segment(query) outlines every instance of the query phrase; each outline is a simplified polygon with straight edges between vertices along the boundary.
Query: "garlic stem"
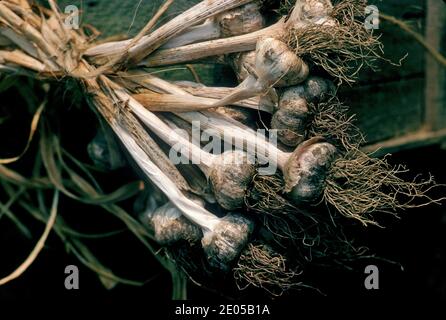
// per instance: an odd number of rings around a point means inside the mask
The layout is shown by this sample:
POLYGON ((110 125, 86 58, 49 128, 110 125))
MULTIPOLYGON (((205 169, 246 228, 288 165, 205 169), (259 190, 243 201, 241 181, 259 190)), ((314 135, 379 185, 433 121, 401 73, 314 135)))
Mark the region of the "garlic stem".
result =
POLYGON ((206 20, 203 24, 192 27, 176 37, 171 39, 160 48, 165 49, 179 47, 185 45, 202 41, 215 39, 253 32, 263 28, 265 23, 265 22, 260 12, 260 4, 256 2, 252 2, 234 9, 229 10, 206 20))
POLYGON ((289 154, 280 150, 273 144, 268 142, 264 136, 258 134, 250 128, 228 117, 208 111, 202 111, 200 112, 184 112, 176 114, 178 117, 190 123, 193 121, 200 123, 201 130, 214 130, 219 133, 222 137, 239 141, 241 146, 242 144, 248 153, 257 157, 264 162, 275 164, 282 170, 284 168, 289 157, 289 154))
POLYGON ((251 221, 241 216, 229 214, 223 218, 219 218, 208 211, 200 204, 189 199, 177 188, 176 184, 157 167, 140 147, 129 132, 115 121, 109 121, 112 128, 118 137, 142 171, 167 197, 175 207, 179 209, 184 216, 192 222, 199 226, 203 232, 202 245, 210 264, 226 271, 229 269, 229 264, 233 262, 240 254, 246 245, 253 229, 253 225, 251 221))
MULTIPOLYGON (((264 137, 258 135, 250 128, 228 117, 208 111, 203 111, 201 112, 186 112, 176 113, 177 116, 191 123, 194 121, 198 121, 202 129, 208 129, 215 130, 222 135, 224 134, 226 129, 231 138, 236 137, 242 139, 244 145, 246 144, 247 149, 256 152, 255 155, 264 161, 276 163, 282 169, 286 163, 288 155, 280 150, 272 144, 268 143, 264 137)), ((176 94, 180 96, 188 97, 191 95, 186 91, 172 83, 153 76, 149 76, 144 80, 151 85, 170 94, 176 94)))
POLYGON ((185 240, 191 243, 199 241, 203 235, 200 227, 192 223, 182 214, 180 210, 169 201, 161 206, 156 206, 154 209, 149 203, 147 207, 140 216, 140 218, 145 226, 152 230, 154 235, 154 239, 161 245, 172 245, 181 240, 185 240))
POLYGON ((138 145, 126 129, 119 125, 114 125, 112 128, 118 137, 142 171, 168 198, 188 219, 201 227, 204 232, 212 232, 213 230, 220 221, 220 219, 193 201, 189 199, 177 188, 176 184, 172 181, 155 165, 138 145))
POLYGON ((160 50, 146 57, 140 64, 142 66, 151 67, 155 67, 179 64, 202 59, 213 56, 219 56, 231 53, 255 50, 257 41, 264 37, 283 34, 283 30, 284 18, 276 24, 254 32, 247 34, 226 38, 197 43, 175 48, 160 50))
MULTIPOLYGON (((251 0, 225 0, 213 1, 205 0, 197 4, 171 20, 148 35, 143 37, 134 45, 128 51, 128 59, 130 64, 136 64, 152 52, 160 47, 170 39, 192 26, 204 21, 208 18, 217 14, 253 1, 251 0)), ((85 55, 93 59, 99 57, 109 57, 114 54, 122 52, 130 42, 114 42, 113 44, 99 45, 86 50, 85 55)))
POLYGON ((134 99, 127 93, 123 89, 115 91, 118 97, 123 101, 127 101, 131 109, 140 120, 163 141, 172 146, 179 145, 183 148, 183 154, 191 160, 199 159, 198 163, 200 164, 206 174, 207 173, 215 160, 215 156, 203 151, 200 147, 190 142, 173 130, 157 116, 142 106, 138 101, 134 99))
POLYGON ((182 46, 198 42, 220 38, 221 34, 220 29, 218 23, 215 22, 215 19, 209 17, 203 24, 196 26, 192 27, 185 32, 171 39, 162 46, 161 45, 160 49, 168 49, 182 46))
POLYGON ((273 25, 257 31, 250 33, 232 37, 207 41, 170 49, 160 50, 149 56, 143 61, 143 65, 152 67, 178 64, 201 59, 212 56, 247 51, 255 50, 257 41, 266 37, 273 37, 277 39, 281 39, 285 38, 289 30, 294 29, 304 28, 309 25, 314 24, 322 25, 329 23, 333 23, 328 16, 332 6, 329 0, 301 0, 296 2, 296 4, 290 15, 287 19, 283 18, 273 25))
MULTIPOLYGON (((211 97, 190 96, 186 97, 172 94, 161 94, 150 92, 142 92, 137 94, 132 95, 135 99, 151 111, 176 112, 183 112, 205 110, 205 109, 214 108, 217 103, 218 105, 222 95, 217 93, 211 97)), ((260 98, 258 99, 247 99, 236 102, 232 105, 239 106, 261 111, 272 112, 272 107, 260 104, 260 98)))
MULTIPOLYGON (((200 97, 204 97, 221 100, 232 92, 234 88, 228 87, 209 87, 193 82, 185 81, 180 82, 175 82, 174 84, 179 86, 190 94, 196 96, 200 97)), ((273 97, 269 95, 259 97, 259 96, 254 97, 234 102, 234 106, 246 107, 251 109, 258 110, 266 112, 271 113, 277 108, 277 97, 274 89, 272 93, 273 97)))

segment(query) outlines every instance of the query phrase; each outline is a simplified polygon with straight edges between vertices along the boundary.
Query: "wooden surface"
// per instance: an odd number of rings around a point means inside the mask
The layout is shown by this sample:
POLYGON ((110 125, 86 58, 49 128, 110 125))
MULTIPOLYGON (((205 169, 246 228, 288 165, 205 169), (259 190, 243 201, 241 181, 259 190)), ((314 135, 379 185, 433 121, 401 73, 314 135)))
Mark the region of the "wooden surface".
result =
MULTIPOLYGON (((420 46, 415 44, 413 38, 405 32, 391 24, 384 19, 380 19, 379 29, 375 31, 377 35, 381 35, 381 40, 384 46, 385 57, 397 64, 403 57, 407 56, 401 63, 400 67, 384 61, 379 62, 376 67, 380 68, 378 72, 362 72, 360 82, 362 84, 368 84, 371 82, 381 82, 397 81, 404 78, 422 77, 424 72, 424 51, 420 46)), ((376 5, 380 12, 390 15, 407 22, 418 32, 423 33, 426 9, 424 0, 388 0, 384 1, 376 0, 369 0, 370 4, 376 5)))
POLYGON ((351 88, 343 88, 339 98, 351 107, 351 112, 356 114, 357 124, 361 129, 369 143, 374 143, 415 131, 422 125, 424 98, 424 80, 421 78, 410 78, 399 81, 385 82, 351 88))
MULTIPOLYGON (((446 68, 428 54, 426 54, 426 93, 425 104, 426 108, 425 119, 427 129, 434 130, 438 130, 446 127, 446 68)), ((444 40, 446 36, 446 4, 436 0, 427 0, 428 5, 426 29, 426 41, 436 49, 440 51, 444 48, 444 40)))
MULTIPOLYGON (((351 112, 357 114, 358 125, 364 133, 369 144, 374 144, 417 131, 423 126, 424 108, 424 77, 425 59, 424 50, 407 33, 381 18, 377 34, 382 34, 381 39, 384 45, 385 56, 393 62, 398 63, 400 59, 407 55, 399 67, 385 61, 378 62, 379 72, 363 71, 358 84, 352 88, 344 87, 341 91, 341 99, 351 106, 351 112)), ((405 0, 403 6, 400 1, 391 0, 386 2, 372 1, 381 12, 406 21, 417 31, 423 33, 425 18, 425 4, 423 0, 405 0)))

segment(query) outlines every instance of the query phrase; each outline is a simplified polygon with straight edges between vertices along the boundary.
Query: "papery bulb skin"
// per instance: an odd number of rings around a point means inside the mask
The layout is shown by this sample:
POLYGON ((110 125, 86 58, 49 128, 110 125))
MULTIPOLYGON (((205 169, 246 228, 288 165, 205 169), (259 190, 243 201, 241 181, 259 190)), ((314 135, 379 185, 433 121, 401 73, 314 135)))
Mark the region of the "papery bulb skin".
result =
POLYGON ((234 210, 243 207, 246 192, 256 172, 255 166, 248 157, 245 152, 238 150, 233 151, 228 151, 222 154, 220 159, 214 165, 210 172, 209 179, 217 201, 225 210, 234 210))
POLYGON ((221 32, 223 37, 228 37, 233 36, 240 35, 253 32, 262 29, 265 25, 265 21, 263 17, 260 12, 260 6, 257 2, 252 2, 236 8, 222 14, 218 17, 221 32))
POLYGON ((297 96, 291 100, 288 94, 285 94, 280 101, 279 108, 273 115, 271 122, 271 128, 277 130, 278 139, 287 146, 295 147, 305 139, 307 125, 309 118, 309 112, 306 100, 297 96))
POLYGON ((304 91, 304 96, 307 102, 314 103, 318 103, 322 101, 330 96, 335 94, 336 88, 333 82, 327 79, 315 76, 312 76, 307 79, 303 85, 304 91))
POLYGON ((333 7, 330 1, 328 0, 303 0, 304 4, 302 8, 302 14, 304 18, 304 19, 309 20, 315 22, 319 21, 322 19, 327 18, 330 14, 333 7))
POLYGON ((332 144, 325 142, 323 138, 315 137, 301 144, 291 155, 284 169, 285 189, 291 199, 296 203, 308 202, 315 201, 322 193, 326 177, 331 166, 336 157, 337 150, 332 144))
POLYGON ((256 49, 256 55, 255 70, 257 78, 260 79, 265 87, 279 87, 296 85, 303 82, 308 77, 309 71, 308 65, 300 58, 283 42, 274 38, 264 38, 258 41, 256 49))
POLYGON ((333 7, 330 0, 302 0, 297 2, 288 20, 288 25, 291 27, 296 24, 302 26, 310 24, 327 25, 334 25, 337 23, 330 17, 333 7))
POLYGON ((255 66, 256 55, 255 51, 249 51, 245 52, 241 52, 228 55, 228 62, 234 71, 237 77, 238 82, 243 82, 249 75, 251 70, 254 70, 255 66))
POLYGON ((241 215, 237 214, 229 214, 220 220, 222 221, 211 231, 205 232, 202 241, 202 245, 209 263, 212 267, 225 272, 229 271, 231 266, 241 253, 247 244, 250 236, 254 228, 254 225, 252 221, 241 215))
POLYGON ((194 243, 198 241, 202 238, 202 233, 200 228, 185 218, 180 211, 172 204, 169 202, 164 205, 156 209, 152 212, 144 214, 142 217, 143 224, 149 227, 153 232, 155 241, 161 245, 165 246, 172 245, 182 240, 185 240, 191 243, 194 243))

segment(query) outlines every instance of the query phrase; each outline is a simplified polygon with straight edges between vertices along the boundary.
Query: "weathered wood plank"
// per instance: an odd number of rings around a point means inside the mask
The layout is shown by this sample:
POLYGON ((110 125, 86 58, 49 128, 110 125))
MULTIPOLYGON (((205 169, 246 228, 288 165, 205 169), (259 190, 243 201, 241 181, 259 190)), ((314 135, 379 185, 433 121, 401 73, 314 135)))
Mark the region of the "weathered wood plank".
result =
MULTIPOLYGON (((446 128, 446 68, 433 58, 430 54, 426 52, 426 82, 425 115, 426 127, 432 130, 436 130, 446 128)), ((435 0, 427 0, 428 6, 426 32, 426 42, 430 44, 435 50, 441 51, 444 44, 442 42, 446 34, 446 4, 435 0)))
POLYGON ((367 152, 373 152, 373 155, 377 157, 383 156, 390 153, 394 153, 409 149, 413 149, 429 145, 433 145, 437 144, 442 146, 444 148, 444 143, 446 140, 446 129, 435 131, 430 131, 423 129, 418 131, 406 134, 400 137, 394 138, 378 143, 365 146, 363 150, 367 152))
MULTIPOLYGON (((366 84, 372 82, 378 82, 396 80, 407 77, 419 76, 423 76, 424 68, 424 50, 411 36, 399 28, 383 19, 380 19, 379 29, 375 31, 377 35, 381 34, 381 40, 384 46, 385 57, 396 63, 407 54, 407 56, 402 62, 401 67, 396 66, 384 61, 377 62, 378 72, 369 72, 365 71, 361 73, 360 84, 366 84)), ((405 21, 411 25, 415 31, 423 34, 425 17, 425 0, 406 0, 403 2, 399 0, 389 0, 385 1, 373 0, 368 3, 378 6, 378 11, 405 21)))
POLYGON ((415 78, 398 82, 375 84, 358 88, 345 88, 340 91, 340 99, 351 107, 351 112, 357 114, 357 124, 365 135, 368 143, 372 143, 384 140, 418 130, 422 124, 424 97, 423 91, 424 80, 415 78))

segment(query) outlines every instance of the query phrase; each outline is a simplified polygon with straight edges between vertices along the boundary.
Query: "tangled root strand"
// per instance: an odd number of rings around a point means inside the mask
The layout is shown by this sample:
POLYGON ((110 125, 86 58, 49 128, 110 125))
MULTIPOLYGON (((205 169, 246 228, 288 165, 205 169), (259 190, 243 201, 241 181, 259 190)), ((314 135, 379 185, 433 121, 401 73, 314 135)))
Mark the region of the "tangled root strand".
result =
POLYGON ((303 28, 293 28, 290 33, 288 39, 288 45, 295 49, 295 53, 303 58, 307 61, 312 61, 313 64, 322 68, 341 83, 344 81, 352 84, 355 80, 359 71, 365 66, 375 69, 375 62, 380 59, 383 60, 383 46, 378 37, 374 36, 372 32, 364 27, 366 0, 341 0, 334 6, 330 16, 335 21, 335 25, 313 25, 303 28))
POLYGON ((246 197, 245 202, 248 209, 256 213, 256 217, 261 220, 261 224, 271 233, 274 239, 279 245, 284 246, 290 241, 296 244, 297 241, 309 241, 308 229, 317 224, 317 220, 313 218, 311 214, 300 208, 298 208, 285 198, 284 191, 284 182, 280 172, 273 176, 259 175, 254 176, 252 183, 252 187, 246 197))
POLYGON ((243 290, 250 286, 264 289, 273 296, 279 296, 290 289, 302 286, 302 283, 297 281, 297 277, 302 274, 302 271, 293 270, 288 267, 285 257, 273 250, 270 246, 262 244, 249 244, 247 248, 242 254, 237 265, 234 269, 234 278, 239 289, 243 290))
POLYGON ((307 130, 307 135, 309 138, 317 136, 322 136, 332 143, 340 150, 349 150, 353 148, 357 145, 362 144, 365 140, 359 128, 354 125, 355 115, 348 115, 349 107, 340 102, 336 96, 330 96, 326 101, 315 104, 310 104, 309 107, 312 117, 307 130))
POLYGON ((436 186, 432 176, 424 182, 417 179, 406 181, 400 176, 409 171, 401 165, 396 166, 390 165, 386 158, 380 159, 372 157, 356 148, 352 148, 341 157, 335 161, 326 180, 326 185, 323 196, 325 202, 333 207, 344 216, 358 220, 364 225, 371 224, 380 226, 373 218, 371 213, 378 212, 387 213, 397 216, 398 211, 406 209, 424 206, 434 203, 438 204, 444 199, 432 199, 426 194, 436 186))
POLYGON ((342 230, 342 226, 338 221, 341 216, 323 207, 313 206, 309 208, 295 207, 283 194, 283 177, 279 174, 272 176, 258 175, 254 177, 253 186, 245 201, 248 208, 255 213, 255 217, 269 232, 275 244, 288 250, 302 265, 313 262, 313 260, 327 261, 330 256, 336 261, 353 260, 363 254, 362 250, 358 250, 345 236, 342 230))

